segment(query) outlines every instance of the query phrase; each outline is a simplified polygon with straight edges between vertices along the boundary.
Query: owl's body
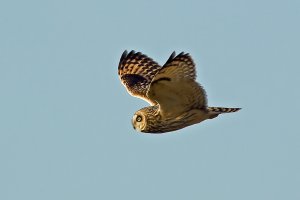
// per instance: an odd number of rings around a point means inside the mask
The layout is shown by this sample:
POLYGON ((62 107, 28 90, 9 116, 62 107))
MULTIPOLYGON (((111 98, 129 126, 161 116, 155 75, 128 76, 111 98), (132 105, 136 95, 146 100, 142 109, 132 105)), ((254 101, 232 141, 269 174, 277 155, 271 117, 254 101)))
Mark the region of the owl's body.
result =
POLYGON ((211 119, 216 117, 222 113, 234 112, 239 110, 239 108, 231 108, 207 107, 207 100, 205 91, 196 81, 196 70, 192 58, 187 54, 181 53, 175 57, 175 52, 171 55, 167 62, 161 67, 149 57, 138 52, 131 51, 128 55, 126 50, 122 55, 120 61, 118 71, 121 81, 132 96, 136 96, 149 102, 151 106, 142 109, 136 112, 132 120, 133 127, 139 131, 149 133, 161 133, 173 131, 195 124, 199 123, 207 119, 211 119))
POLYGON ((208 113, 201 109, 193 109, 183 113, 180 115, 174 118, 163 118, 159 113, 158 107, 154 106, 151 106, 144 108, 136 112, 134 117, 133 120, 134 128, 138 131, 144 132, 147 133, 161 133, 173 131, 184 128, 184 127, 199 123, 205 120, 209 117, 208 113), (136 123, 134 119, 138 116, 141 116, 145 118, 143 123, 136 123))

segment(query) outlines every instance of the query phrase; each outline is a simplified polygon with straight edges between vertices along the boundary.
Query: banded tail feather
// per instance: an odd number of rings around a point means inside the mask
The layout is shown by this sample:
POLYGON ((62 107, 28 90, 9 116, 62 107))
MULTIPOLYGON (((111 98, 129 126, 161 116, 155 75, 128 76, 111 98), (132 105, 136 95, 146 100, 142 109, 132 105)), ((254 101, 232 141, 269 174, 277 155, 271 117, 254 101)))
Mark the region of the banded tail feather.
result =
POLYGON ((236 112, 240 110, 242 108, 233 108, 217 107, 208 107, 207 109, 209 112, 217 114, 226 113, 236 112))
POLYGON ((233 108, 217 107, 208 107, 207 109, 210 115, 210 117, 208 118, 212 119, 218 116, 219 114, 230 113, 239 111, 242 108, 233 108))

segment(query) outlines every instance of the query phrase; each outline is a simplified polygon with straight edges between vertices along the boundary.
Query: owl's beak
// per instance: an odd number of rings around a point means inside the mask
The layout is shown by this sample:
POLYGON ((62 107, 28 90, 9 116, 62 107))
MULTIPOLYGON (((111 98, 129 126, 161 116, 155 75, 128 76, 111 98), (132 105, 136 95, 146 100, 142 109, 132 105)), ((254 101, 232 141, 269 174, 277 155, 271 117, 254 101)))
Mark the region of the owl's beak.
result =
POLYGON ((136 131, 141 132, 141 130, 139 126, 134 126, 133 124, 133 127, 136 131))
POLYGON ((135 131, 140 131, 140 129, 137 125, 137 128, 132 122, 132 126, 135 131))
POLYGON ((140 127, 136 127, 136 131, 141 132, 143 132, 141 128, 140 127))

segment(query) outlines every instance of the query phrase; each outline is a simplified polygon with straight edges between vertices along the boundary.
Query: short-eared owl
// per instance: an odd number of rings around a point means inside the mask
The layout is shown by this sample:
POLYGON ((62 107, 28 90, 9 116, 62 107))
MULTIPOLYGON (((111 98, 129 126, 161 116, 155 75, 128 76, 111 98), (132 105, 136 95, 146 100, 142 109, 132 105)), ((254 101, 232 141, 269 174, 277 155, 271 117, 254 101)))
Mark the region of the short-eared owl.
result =
POLYGON ((133 128, 141 132, 152 133, 161 133, 173 131, 201 122, 207 119, 217 118, 218 114, 235 112, 241 109, 237 108, 208 107, 205 91, 201 85, 196 82, 196 72, 195 65, 190 55, 183 52, 176 56, 174 51, 167 61, 162 67, 150 58, 139 52, 132 51, 129 53, 125 50, 120 59, 118 70, 118 74, 123 84, 131 95, 146 100, 151 106, 140 109, 134 115, 132 120, 133 128))

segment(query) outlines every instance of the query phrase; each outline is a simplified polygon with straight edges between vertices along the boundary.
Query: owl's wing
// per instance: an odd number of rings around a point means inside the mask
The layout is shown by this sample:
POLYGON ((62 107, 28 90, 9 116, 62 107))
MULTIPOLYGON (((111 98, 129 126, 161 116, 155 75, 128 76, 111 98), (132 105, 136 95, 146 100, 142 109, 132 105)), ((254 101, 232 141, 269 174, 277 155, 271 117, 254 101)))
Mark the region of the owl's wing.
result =
POLYGON ((126 51, 124 51, 120 59, 118 70, 118 74, 122 83, 126 88, 129 94, 147 101, 151 104, 155 104, 156 102, 149 99, 146 94, 152 80, 158 71, 161 67, 154 61, 150 58, 143 54, 139 52, 132 51, 129 53, 126 51))
POLYGON ((155 100, 159 104, 161 113, 165 117, 175 117, 190 109, 197 108, 203 108, 207 106, 207 102, 205 90, 195 81, 196 77, 196 72, 195 65, 192 59, 189 54, 181 53, 176 56, 174 51, 173 53, 163 67, 161 68, 152 81, 148 92, 147 94, 149 98, 155 100))

